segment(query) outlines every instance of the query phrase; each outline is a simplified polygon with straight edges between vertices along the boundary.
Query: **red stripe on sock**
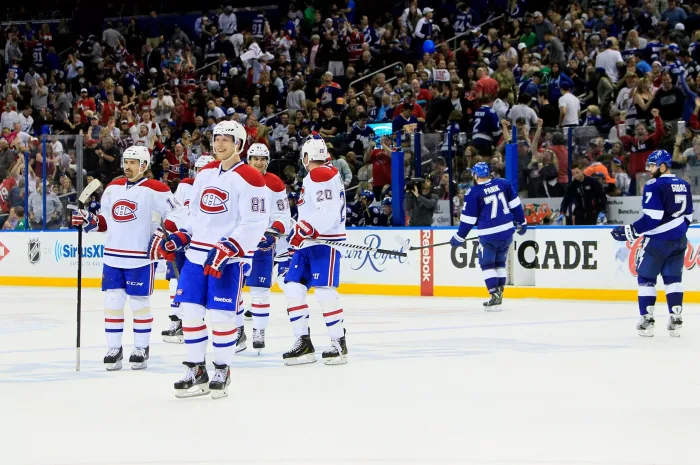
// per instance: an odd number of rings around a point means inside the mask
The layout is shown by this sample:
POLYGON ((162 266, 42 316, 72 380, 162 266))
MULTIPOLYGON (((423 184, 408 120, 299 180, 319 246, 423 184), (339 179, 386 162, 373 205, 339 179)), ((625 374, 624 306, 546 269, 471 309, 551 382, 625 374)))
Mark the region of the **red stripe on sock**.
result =
POLYGON ((153 318, 149 318, 151 319, 133 319, 134 323, 142 323, 140 324, 147 323, 151 323, 153 322, 153 318))
POLYGON ((252 307, 255 308, 269 308, 270 306, 270 304, 252 304, 252 307))
POLYGON ((343 309, 340 309, 335 311, 327 313, 323 313, 324 318, 325 317, 329 317, 343 312, 343 309))
POLYGON ((308 305, 305 304, 300 306, 294 307, 287 308, 289 312, 300 310, 307 308, 308 308, 308 305))
POLYGON ((113 319, 105 318, 105 322, 108 323, 123 323, 124 321, 124 319, 113 319))
POLYGON ((222 331, 212 331, 212 334, 215 336, 228 336, 236 333, 237 332, 237 328, 234 328, 233 330, 221 332, 222 331))
POLYGON ((195 327, 183 327, 183 332, 194 332, 199 331, 206 330, 206 325, 201 325, 203 326, 195 327))

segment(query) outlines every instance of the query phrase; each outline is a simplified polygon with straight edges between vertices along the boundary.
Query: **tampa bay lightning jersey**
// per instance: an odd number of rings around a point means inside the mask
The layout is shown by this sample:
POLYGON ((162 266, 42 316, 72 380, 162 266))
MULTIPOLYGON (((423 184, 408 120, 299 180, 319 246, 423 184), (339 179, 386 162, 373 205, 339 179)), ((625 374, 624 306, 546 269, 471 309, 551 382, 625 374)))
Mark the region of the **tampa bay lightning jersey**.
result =
POLYGON ((366 125, 362 127, 357 123, 355 123, 352 128, 350 135, 350 140, 354 140, 362 142, 362 143, 365 148, 369 146, 369 141, 376 138, 375 133, 371 126, 366 125))
POLYGON ((659 55, 664 46, 664 43, 656 41, 648 42, 645 49, 646 53, 650 60, 655 61, 659 59, 659 55))
POLYGON ((465 203, 462 211, 458 233, 461 237, 465 237, 473 226, 478 226, 477 236, 497 240, 509 238, 514 232, 514 220, 519 224, 525 223, 524 212, 518 195, 507 180, 500 178, 496 178, 484 183, 476 184, 468 190, 464 197, 465 203))
POLYGON ((492 108, 487 105, 484 105, 477 110, 474 114, 474 124, 473 128, 474 138, 483 138, 491 141, 500 135, 502 131, 499 118, 492 108))
POLYGON ((264 15, 259 14, 253 19, 252 26, 252 36, 255 38, 264 38, 264 30, 265 24, 267 20, 264 15))
POLYGON ((472 12, 468 10, 457 13, 454 20, 453 27, 456 33, 462 33, 466 32, 470 28, 472 24, 473 18, 472 12))
POLYGON ((655 237, 661 240, 674 240, 685 236, 689 225, 692 221, 693 205, 690 186, 686 181, 671 174, 665 174, 647 182, 644 188, 642 203, 643 216, 632 225, 637 233, 655 237))

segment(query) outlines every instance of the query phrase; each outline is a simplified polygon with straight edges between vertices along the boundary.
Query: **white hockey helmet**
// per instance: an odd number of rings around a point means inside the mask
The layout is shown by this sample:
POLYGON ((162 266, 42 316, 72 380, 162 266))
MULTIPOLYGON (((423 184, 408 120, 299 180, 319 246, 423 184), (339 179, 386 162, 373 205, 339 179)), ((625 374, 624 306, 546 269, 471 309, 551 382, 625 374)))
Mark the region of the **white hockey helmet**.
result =
POLYGON ((139 174, 141 174, 148 170, 151 160, 151 155, 147 147, 141 146, 132 146, 127 148, 124 152, 122 156, 122 169, 124 165, 124 160, 130 159, 134 159, 139 160, 139 174), (141 165, 146 164, 145 168, 141 165))
POLYGON ((259 143, 253 143, 249 148, 247 154, 248 157, 256 157, 267 158, 269 162, 270 155, 269 150, 265 144, 259 143))
POLYGON ((201 155, 196 161, 194 166, 196 171, 198 171, 208 164, 215 161, 215 158, 209 155, 201 155))
POLYGON ((314 161, 326 162, 328 157, 328 151, 324 140, 319 136, 312 136, 305 141, 301 148, 300 154, 303 166, 307 167, 309 162, 314 161), (305 164, 304 161, 305 155, 307 155, 307 161, 305 164))
POLYGON ((243 151, 247 138, 247 134, 245 128, 238 122, 230 120, 231 121, 222 121, 216 125, 213 131, 213 136, 214 141, 217 135, 228 135, 232 137, 236 148, 236 153, 239 154, 243 151))

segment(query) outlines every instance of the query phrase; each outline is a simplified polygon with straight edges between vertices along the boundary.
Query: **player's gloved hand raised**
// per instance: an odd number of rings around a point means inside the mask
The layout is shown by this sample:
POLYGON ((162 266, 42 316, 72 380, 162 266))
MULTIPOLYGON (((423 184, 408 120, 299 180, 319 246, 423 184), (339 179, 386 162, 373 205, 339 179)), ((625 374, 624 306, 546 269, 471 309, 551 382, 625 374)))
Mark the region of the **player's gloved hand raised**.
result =
POLYGON ((266 233, 262 239, 257 246, 258 250, 263 251, 269 251, 274 249, 276 241, 276 237, 270 233, 266 233))
POLYGON ((189 245, 191 241, 191 237, 186 230, 180 230, 166 235, 159 227, 154 234, 149 245, 149 255, 152 260, 156 260, 161 257, 168 261, 172 261, 175 260, 175 255, 177 251, 189 245))
POLYGON ((597 221, 597 225, 603 225, 607 223, 607 218, 605 213, 601 212, 598 214, 597 221))
POLYGON ((209 275, 220 279, 223 270, 229 260, 235 257, 241 257, 245 254, 233 239, 227 238, 223 238, 210 250, 204 265, 204 276, 209 275))
POLYGON ((304 241, 308 239, 313 239, 318 237, 319 233, 307 222, 302 220, 302 221, 297 222, 292 233, 289 238, 289 242, 291 246, 295 248, 299 248, 304 241))
POLYGON ((625 241, 634 242, 639 236, 632 225, 627 225, 623 226, 619 226, 613 229, 611 232, 612 237, 617 241, 625 241))
POLYGON ((516 223, 515 225, 516 231, 518 234, 522 236, 523 235, 526 233, 528 227, 527 223, 518 224, 516 223))
POLYGON ((86 234, 98 228, 100 221, 98 216, 83 209, 79 209, 77 210, 73 210, 71 216, 71 224, 76 227, 83 226, 83 230, 86 234))
POLYGON ((451 239, 449 244, 453 247, 464 247, 465 245, 465 238, 462 237, 457 234, 455 234, 451 239))

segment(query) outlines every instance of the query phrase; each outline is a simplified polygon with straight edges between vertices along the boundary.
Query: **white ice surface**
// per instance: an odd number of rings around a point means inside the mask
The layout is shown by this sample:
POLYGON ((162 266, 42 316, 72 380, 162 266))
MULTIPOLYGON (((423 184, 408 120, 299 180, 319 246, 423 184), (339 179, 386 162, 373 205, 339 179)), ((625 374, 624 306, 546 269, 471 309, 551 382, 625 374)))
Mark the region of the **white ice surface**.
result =
MULTIPOLYGON (((502 313, 484 313, 479 300, 467 299, 342 296, 348 333, 349 365, 330 367, 320 363, 298 367, 283 367, 280 355, 294 343, 281 294, 273 294, 267 351, 259 357, 251 349, 235 357, 229 397, 215 402, 209 396, 178 401, 171 386, 182 376, 184 346, 161 343, 159 332, 167 326, 167 292, 157 291, 153 299, 155 317, 148 370, 134 372, 126 364, 132 340, 129 323, 124 334, 125 368, 118 372, 106 373, 101 360, 105 352, 101 292, 89 289, 84 293, 82 371, 74 372, 75 298, 73 289, 0 288, 0 455, 0 465, 113 464, 328 464, 619 465, 675 465, 700 463, 700 322, 698 306, 686 306, 684 334, 678 339, 667 336, 665 305, 657 305, 657 337, 647 340, 636 335, 636 304, 509 300, 502 313)), ((312 338, 319 353, 327 347, 328 339, 318 306, 312 297, 312 338)))

